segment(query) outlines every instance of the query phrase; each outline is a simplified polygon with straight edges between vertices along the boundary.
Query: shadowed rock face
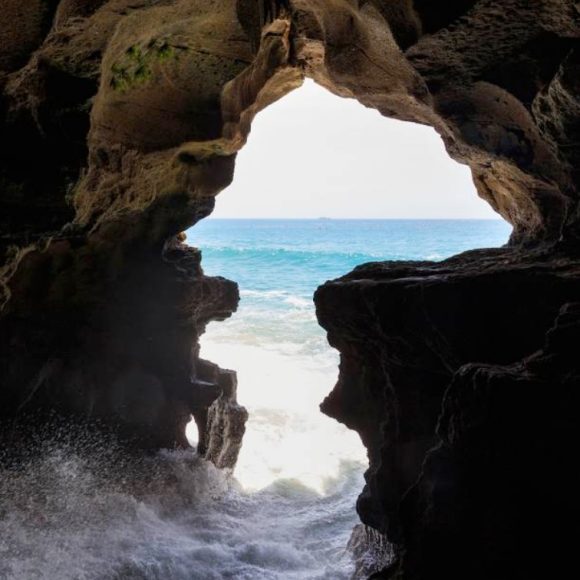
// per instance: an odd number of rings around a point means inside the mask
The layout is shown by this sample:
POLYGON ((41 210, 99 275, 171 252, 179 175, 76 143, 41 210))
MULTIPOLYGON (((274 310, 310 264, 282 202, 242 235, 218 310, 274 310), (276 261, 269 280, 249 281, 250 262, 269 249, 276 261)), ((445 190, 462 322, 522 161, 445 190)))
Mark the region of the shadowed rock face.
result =
MULTIPOLYGON (((565 255, 529 253, 508 249, 471 251, 440 263, 398 262, 367 264, 344 277, 320 287, 315 296, 319 321, 328 332, 329 342, 341 352, 340 376, 335 388, 322 404, 322 411, 358 431, 369 452, 370 466, 357 508, 363 522, 399 545, 401 555, 385 578, 536 578, 541 567, 537 553, 569 543, 568 528, 557 524, 579 514, 572 488, 580 483, 572 458, 578 429, 574 416, 578 408, 577 308, 570 305, 580 293, 580 261, 565 255), (551 529, 549 539, 539 529, 547 526, 551 529)), ((545 575, 561 564, 548 561, 545 575)))
POLYGON ((402 518, 408 548, 399 577, 541 578, 565 575, 569 567, 579 529, 578 514, 580 507, 576 493, 580 482, 577 466, 573 466, 578 430, 579 385, 577 340, 580 329, 579 303, 567 303, 562 309, 546 335, 545 344, 531 356, 510 365, 467 364, 456 372, 444 398, 438 429, 440 444, 427 455, 422 475, 403 502, 402 518), (451 567, 443 562, 446 557, 453 558, 451 567))
POLYGON ((340 96, 355 98, 386 116, 432 125, 441 135, 451 157, 470 166, 479 194, 515 227, 508 249, 467 253, 441 263, 390 263, 366 265, 317 290, 318 317, 342 358, 338 384, 322 405, 323 411, 358 431, 369 451, 370 467, 358 507, 363 522, 377 531, 357 534, 384 547, 386 534, 398 555, 382 576, 410 579, 550 577, 573 557, 563 524, 579 522, 573 441, 577 440, 578 332, 577 316, 579 223, 580 111, 579 6, 571 0, 457 0, 443 4, 417 0, 36 0, 25 3, 5 0, 0 16, 0 415, 4 445, 12 447, 23 423, 57 415, 79 422, 95 421, 112 427, 139 449, 186 446, 185 425, 193 415, 200 431, 200 449, 221 468, 234 466, 247 414, 235 401, 235 375, 199 358, 198 340, 208 322, 232 315, 238 300, 236 283, 203 275, 200 252, 181 243, 180 233, 213 211, 214 197, 232 181, 236 153, 244 144, 256 112, 300 85, 306 75, 340 96))

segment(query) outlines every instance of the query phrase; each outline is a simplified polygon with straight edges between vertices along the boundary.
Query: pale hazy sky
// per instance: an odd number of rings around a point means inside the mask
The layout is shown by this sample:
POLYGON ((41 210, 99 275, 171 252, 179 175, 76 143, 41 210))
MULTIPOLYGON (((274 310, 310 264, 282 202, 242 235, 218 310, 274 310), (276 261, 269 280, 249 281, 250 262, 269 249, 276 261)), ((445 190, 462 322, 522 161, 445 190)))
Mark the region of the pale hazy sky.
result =
POLYGON ((218 196, 213 217, 360 218, 500 218, 488 205, 477 196, 468 168, 451 160, 446 153, 440 137, 431 128, 381 117, 375 110, 368 109, 353 100, 339 98, 308 80, 303 87, 291 93, 257 115, 247 144, 238 156, 234 183, 218 196))

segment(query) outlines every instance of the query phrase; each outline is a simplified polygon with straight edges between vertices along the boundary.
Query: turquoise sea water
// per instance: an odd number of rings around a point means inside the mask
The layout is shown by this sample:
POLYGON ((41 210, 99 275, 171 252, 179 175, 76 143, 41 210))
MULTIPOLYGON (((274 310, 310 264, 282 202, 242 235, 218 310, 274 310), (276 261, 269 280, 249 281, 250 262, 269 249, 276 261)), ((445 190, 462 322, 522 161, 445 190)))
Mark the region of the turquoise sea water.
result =
POLYGON ((188 231, 188 243, 202 249, 204 271, 209 275, 222 275, 238 282, 241 294, 240 310, 225 324, 211 326, 207 340, 235 340, 266 345, 270 348, 291 343, 302 345, 302 350, 311 353, 313 348, 329 352, 324 337, 315 321, 312 299, 315 289, 324 282, 350 272, 355 266, 364 262, 386 260, 440 260, 469 249, 501 246, 507 242, 512 228, 503 220, 343 220, 329 219, 307 220, 245 220, 207 219, 188 231))
MULTIPOLYGON (((317 325, 311 295, 320 283, 343 274, 364 261, 387 259, 440 259, 466 249, 504 245, 509 235, 509 226, 499 221, 464 221, 205 220, 187 232, 190 244, 203 248, 203 266, 207 274, 226 276, 240 283, 241 307, 228 321, 211 323, 201 341, 202 356, 238 372, 238 398, 250 412, 244 444, 233 478, 199 458, 194 451, 162 452, 131 467, 130 463, 111 464, 111 451, 101 442, 89 442, 88 449, 75 437, 70 445, 48 443, 45 455, 21 469, 0 473, 0 579, 18 580, 351 580, 354 566, 346 546, 357 517, 354 503, 364 484, 365 451, 356 434, 318 412, 318 405, 332 389, 337 378, 338 354, 328 346, 323 330, 317 325)), ((196 431, 191 423, 187 433, 195 444, 196 431)))
POLYGON ((225 274, 238 282, 243 290, 266 291, 281 288, 300 296, 311 295, 315 287, 326 280, 345 274, 355 266, 364 262, 383 260, 440 260, 466 250, 483 247, 496 247, 506 243, 511 231, 510 225, 501 220, 347 220, 329 219, 307 220, 238 220, 210 218, 199 223, 188 232, 188 242, 203 249, 205 271, 209 274, 225 274))
MULTIPOLYGON (((507 242, 511 229, 503 220, 238 220, 208 219, 188 231, 188 243, 201 248, 205 273, 225 276, 239 283, 241 297, 239 310, 227 321, 211 324, 201 341, 203 356, 238 372, 240 402, 248 407, 250 418, 235 476, 257 522, 275 512, 277 527, 260 531, 254 539, 261 555, 254 563, 253 578, 276 579, 351 578, 352 564, 346 547, 353 526, 359 521, 353 507, 364 484, 363 475, 367 463, 364 449, 356 434, 318 412, 318 405, 332 389, 337 377, 338 353, 329 347, 324 331, 317 325, 312 297, 318 285, 345 274, 360 263, 382 260, 439 260, 469 249, 501 246, 507 242)), ((230 532, 225 532, 224 542, 231 541, 230 532)))

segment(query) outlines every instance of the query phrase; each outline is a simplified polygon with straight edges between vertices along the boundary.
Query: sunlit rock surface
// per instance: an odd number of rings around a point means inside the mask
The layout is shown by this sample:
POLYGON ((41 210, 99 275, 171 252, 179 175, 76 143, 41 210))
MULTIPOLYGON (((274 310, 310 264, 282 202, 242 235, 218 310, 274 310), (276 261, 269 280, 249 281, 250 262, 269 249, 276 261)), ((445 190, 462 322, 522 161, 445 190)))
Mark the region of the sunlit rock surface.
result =
POLYGON ((372 461, 359 509, 363 520, 397 544, 398 559, 383 576, 406 578, 529 578, 574 560, 562 532, 566 523, 579 521, 572 441, 578 439, 574 390, 578 376, 576 307, 563 305, 576 301, 579 212, 580 121, 579 6, 573 0, 459 0, 439 4, 423 0, 4 0, 0 14, 0 414, 4 447, 22 445, 13 428, 24 423, 32 434, 46 415, 107 424, 142 449, 186 446, 185 425, 192 414, 199 424, 201 448, 222 468, 234 465, 246 413, 235 403, 235 377, 198 358, 198 339, 208 321, 228 317, 237 307, 235 283, 203 275, 199 252, 182 244, 178 234, 212 212, 215 195, 232 181, 236 152, 244 145, 254 114, 310 77, 340 96, 352 97, 388 116, 432 125, 441 135, 451 156, 471 167, 478 192, 515 228, 508 250, 467 254, 439 265, 403 263, 366 266, 318 291, 319 317, 343 357, 339 383, 322 408, 361 433, 372 461))

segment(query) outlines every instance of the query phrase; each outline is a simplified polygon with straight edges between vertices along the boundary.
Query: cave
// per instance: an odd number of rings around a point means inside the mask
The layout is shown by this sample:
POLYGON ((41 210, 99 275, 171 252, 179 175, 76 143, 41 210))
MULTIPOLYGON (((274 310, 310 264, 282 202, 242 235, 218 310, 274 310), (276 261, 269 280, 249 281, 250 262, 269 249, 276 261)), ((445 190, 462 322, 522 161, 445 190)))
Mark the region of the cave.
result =
POLYGON ((371 467, 357 506, 367 543, 394 546, 394 557, 373 578, 505 580, 559 577, 575 567, 574 550, 580 518, 576 456, 580 329, 578 168, 580 164, 579 7, 572 0, 450 2, 440 10, 420 0, 222 0, 37 0, 28 3, 6 0, 0 12, 0 259, 0 432, 3 461, 13 461, 52 425, 92 424, 115 433, 134 454, 188 446, 184 431, 192 414, 199 426, 201 452, 219 468, 233 468, 241 444, 247 412, 236 402, 236 374, 199 357, 199 338, 210 321, 224 320, 237 308, 238 288, 234 281, 203 275, 200 252, 184 244, 181 233, 212 212, 217 194, 231 183, 237 153, 246 142, 254 115, 310 78, 336 95, 352 98, 388 117, 428 125, 440 133, 450 157, 469 166, 479 195, 514 228, 509 243, 503 248, 470 251, 440 262, 373 262, 321 286, 314 294, 318 320, 341 357, 339 380, 322 405, 323 412, 358 432, 367 450, 371 467))

